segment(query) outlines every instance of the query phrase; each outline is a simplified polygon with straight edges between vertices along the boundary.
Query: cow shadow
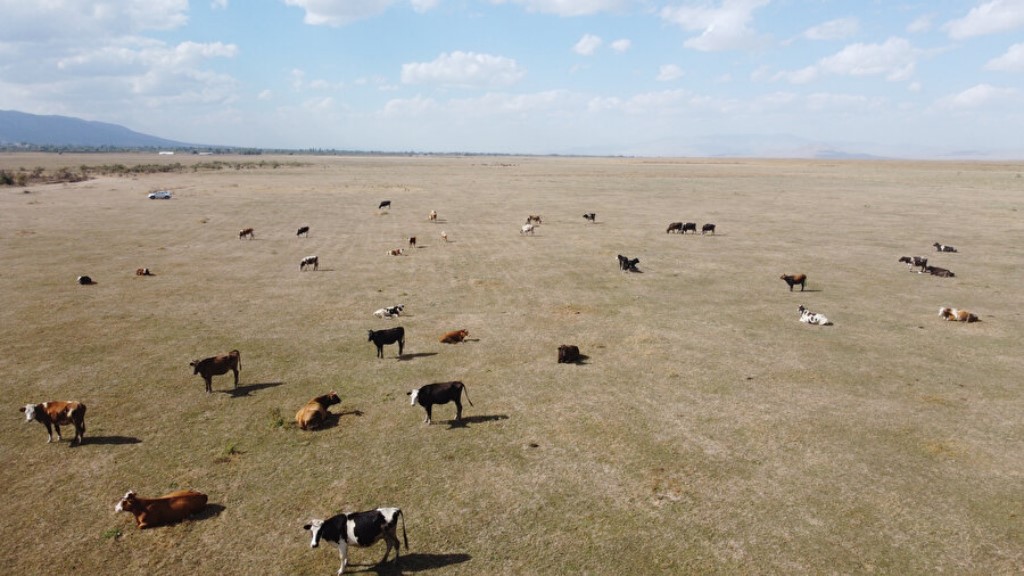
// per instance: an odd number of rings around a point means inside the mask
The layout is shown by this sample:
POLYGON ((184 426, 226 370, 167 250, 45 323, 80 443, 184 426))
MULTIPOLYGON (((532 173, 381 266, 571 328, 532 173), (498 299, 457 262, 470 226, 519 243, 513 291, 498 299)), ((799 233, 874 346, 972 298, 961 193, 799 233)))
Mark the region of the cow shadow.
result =
POLYGON ((345 416, 354 416, 361 417, 364 413, 360 410, 354 409, 356 410, 351 410, 334 413, 329 412, 325 420, 314 430, 321 430, 330 429, 338 426, 342 417, 345 416))
POLYGON ((404 354, 397 356, 397 360, 402 361, 409 361, 417 358, 435 356, 439 353, 435 352, 426 352, 424 353, 420 353, 404 354))
POLYGON ((109 435, 107 436, 90 436, 85 438, 83 444, 110 445, 122 445, 137 444, 143 442, 139 439, 134 437, 114 435, 109 435))
POLYGON ((241 385, 233 389, 220 391, 223 393, 230 395, 232 398, 245 397, 251 396, 252 393, 259 390, 275 387, 283 385, 283 382, 279 382, 257 383, 258 384, 241 385))
POLYGON ((510 416, 502 414, 495 415, 483 415, 463 417, 461 420, 452 420, 448 421, 448 429, 466 428, 471 424, 477 424, 505 420, 507 420, 510 416))
POLYGON ((390 561, 386 563, 373 565, 367 564, 348 564, 349 567, 357 566, 366 568, 357 572, 373 572, 381 576, 399 576, 405 573, 412 573, 438 569, 470 561, 472 557, 465 553, 447 554, 436 554, 413 553, 409 554, 403 554, 397 562, 390 561))
POLYGON ((590 355, 579 354, 577 361, 573 362, 562 362, 562 364, 585 365, 589 364, 590 355))
POLYGON ((806 289, 799 292, 806 293, 815 293, 822 292, 822 290, 820 289, 806 289))
POLYGON ((212 503, 208 503, 203 510, 189 517, 193 520, 197 520, 201 521, 217 517, 227 508, 220 504, 212 503))

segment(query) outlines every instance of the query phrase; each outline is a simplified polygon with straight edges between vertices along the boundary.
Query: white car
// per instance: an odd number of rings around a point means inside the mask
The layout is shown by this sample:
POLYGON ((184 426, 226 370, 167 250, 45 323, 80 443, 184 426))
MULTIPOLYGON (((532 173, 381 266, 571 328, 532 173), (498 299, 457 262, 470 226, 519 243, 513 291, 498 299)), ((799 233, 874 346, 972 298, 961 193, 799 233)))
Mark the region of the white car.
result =
POLYGON ((156 191, 148 194, 149 199, 172 199, 172 192, 168 190, 162 190, 156 191))

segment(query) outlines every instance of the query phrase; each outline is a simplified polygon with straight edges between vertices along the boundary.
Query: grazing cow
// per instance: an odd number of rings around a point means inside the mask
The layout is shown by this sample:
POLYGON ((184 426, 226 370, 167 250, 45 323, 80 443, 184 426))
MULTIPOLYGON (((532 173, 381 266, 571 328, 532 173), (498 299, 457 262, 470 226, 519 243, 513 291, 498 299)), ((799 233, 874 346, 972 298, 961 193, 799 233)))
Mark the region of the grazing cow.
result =
POLYGON ((521 227, 520 234, 528 234, 526 233, 533 235, 534 233, 535 225, 533 224, 525 224, 521 227))
POLYGON ((402 356, 404 345, 404 328, 400 326, 382 330, 368 330, 368 341, 372 342, 376 345, 378 358, 383 358, 383 346, 397 343, 399 349, 398 356, 402 356))
POLYGON ((310 230, 309 226, 303 226, 299 228, 298 228, 296 236, 303 236, 308 237, 309 230, 310 230))
POLYGON ((688 231, 692 231, 696 235, 697 227, 696 223, 692 222, 688 222, 683 224, 682 228, 681 233, 685 234, 688 231))
POLYGON ((403 512, 398 508, 379 508, 374 510, 347 514, 339 514, 325 520, 314 519, 302 527, 312 533, 311 548, 317 548, 321 540, 337 545, 341 559, 341 566, 337 572, 339 576, 343 573, 348 563, 348 545, 368 547, 383 539, 386 543, 386 550, 380 564, 385 562, 393 547, 397 553, 393 562, 397 563, 400 555, 400 543, 396 534, 398 518, 402 518, 403 537, 407 551, 408 545, 403 512))
POLYGON ((898 261, 900 263, 906 263, 908 266, 908 268, 920 267, 923 272, 927 265, 928 259, 918 256, 901 256, 898 261))
POLYGON ((227 354, 224 354, 206 358, 201 360, 193 360, 189 365, 194 368, 194 374, 198 374, 202 376, 205 382, 206 392, 209 393, 212 391, 212 377, 216 375, 222 375, 232 370, 234 377, 234 387, 238 387, 238 376, 241 368, 240 361, 240 352, 237 350, 233 350, 227 354))
POLYGON ((949 321, 955 321, 971 323, 972 322, 978 322, 979 320, 978 316, 965 310, 960 310, 948 307, 942 307, 939 311, 939 317, 943 318, 949 321))
POLYGON ((437 213, 435 210, 431 210, 428 215, 428 216, 427 220, 433 222, 437 220, 437 213))
POLYGON ((147 268, 137 268, 135 272, 136 276, 151 276, 153 275, 149 269, 147 268))
POLYGON ((801 304, 798 308, 801 314, 800 321, 812 325, 821 325, 823 326, 832 325, 832 322, 822 314, 818 313, 814 313, 808 310, 801 304))
POLYGON ((308 266, 312 266, 314 271, 317 271, 319 263, 318 260, 318 256, 314 255, 310 255, 302 259, 300 263, 300 271, 302 271, 308 266))
POLYGON ((578 346, 572 345, 560 345, 558 348, 558 363, 578 363, 581 359, 580 352, 578 346))
POLYGON ((81 285, 91 285, 95 283, 89 276, 85 275, 77 277, 77 282, 81 285))
POLYGON ((244 239, 242 238, 248 237, 250 240, 255 238, 254 232, 254 228, 246 228, 242 229, 239 233, 239 239, 244 239))
POLYGON ((409 238, 408 243, 410 248, 415 248, 416 246, 416 238, 417 237, 413 236, 409 238))
POLYGON ((703 235, 709 232, 714 236, 716 225, 712 223, 706 223, 702 226, 701 233, 703 235))
POLYGON ((446 243, 449 241, 448 238, 446 231, 442 231, 441 234, 441 236, 442 240, 446 243))
POLYGON ((666 233, 670 233, 674 232, 678 233, 682 231, 683 223, 681 222, 671 222, 667 228, 666 233))
POLYGON ((631 259, 625 256, 621 255, 617 255, 619 266, 621 271, 628 272, 638 272, 636 265, 640 262, 639 258, 633 258, 631 259))
POLYGON ((318 427, 326 421, 329 415, 328 408, 333 405, 339 404, 341 400, 337 393, 333 391, 330 393, 313 398, 296 413, 295 419, 300 429, 305 430, 314 429, 318 427))
POLYGON ((115 512, 128 512, 134 515, 139 530, 178 522, 203 510, 206 506, 208 498, 205 494, 192 490, 178 490, 157 498, 150 499, 138 497, 134 491, 128 491, 123 498, 115 507, 115 512))
POLYGON ((789 286, 789 290, 792 291, 794 286, 798 284, 801 286, 801 291, 804 291, 806 279, 806 275, 802 274, 788 275, 784 274, 779 278, 786 282, 789 286))
POLYGON ((404 254, 404 250, 400 248, 394 248, 396 249, 391 249, 386 252, 386 255, 395 256, 399 256, 404 254))
POLYGON ((410 405, 415 406, 417 403, 425 408, 426 416, 424 423, 430 425, 432 418, 432 406, 446 404, 454 401, 457 410, 456 421, 460 421, 462 414, 461 396, 465 390, 466 400, 473 405, 468 395, 468 390, 461 381, 445 382, 428 384, 407 393, 410 397, 410 405))
POLYGON ((534 223, 538 224, 538 225, 542 223, 542 220, 540 215, 528 215, 527 219, 526 220, 526 224, 534 223))
POLYGON ((18 409, 26 416, 25 422, 38 421, 46 427, 48 435, 47 443, 52 442, 52 433, 54 428, 58 437, 58 442, 62 440, 60 425, 72 424, 75 429, 75 436, 71 444, 82 444, 86 430, 85 421, 86 406, 80 402, 70 401, 52 401, 39 404, 28 404, 18 409))
POLYGON ((947 269, 938 267, 930 266, 925 266, 920 273, 928 273, 934 276, 941 277, 955 277, 955 274, 951 271, 947 269))
POLYGON ((453 344, 463 342, 464 340, 469 334, 468 330, 464 329, 451 331, 443 335, 439 340, 442 343, 453 344))
POLYGON ((947 252, 954 253, 959 251, 955 247, 948 245, 944 245, 937 242, 932 245, 934 246, 938 252, 947 252))
POLYGON ((373 314, 380 318, 390 318, 394 317, 399 316, 404 309, 404 305, 400 304, 394 306, 386 307, 376 310, 373 314))
POLYGON ((585 213, 583 214, 583 218, 591 222, 591 223, 595 223, 596 221, 596 213, 585 213))
POLYGON ((391 205, 391 201, 389 200, 384 200, 379 203, 378 210, 380 210, 384 208, 388 208, 389 209, 391 205))

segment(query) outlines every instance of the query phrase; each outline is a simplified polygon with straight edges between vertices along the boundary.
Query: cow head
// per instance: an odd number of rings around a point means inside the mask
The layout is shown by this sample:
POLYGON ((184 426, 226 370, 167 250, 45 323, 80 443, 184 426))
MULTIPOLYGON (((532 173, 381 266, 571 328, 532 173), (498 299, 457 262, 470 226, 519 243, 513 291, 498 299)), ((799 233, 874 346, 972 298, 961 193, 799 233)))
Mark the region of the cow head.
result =
POLYGON ((418 396, 420 390, 419 389, 416 389, 412 390, 407 393, 410 397, 410 405, 415 406, 417 402, 418 396))
POLYGON ((137 500, 135 492, 130 489, 115 507, 115 512, 132 512, 136 507, 137 500))
POLYGON ((310 545, 311 548, 317 548, 321 537, 321 529, 324 523, 324 520, 316 519, 312 519, 310 523, 303 526, 303 529, 312 532, 312 537, 310 545))
POLYGON ((368 341, 373 341, 374 331, 372 330, 368 330, 368 341))
POLYGON ((35 419, 36 411, 39 407, 39 405, 33 404, 27 404, 18 410, 25 413, 25 422, 30 422, 35 419))
POLYGON ((196 359, 197 360, 192 360, 190 363, 190 367, 194 368, 194 374, 199 374, 199 368, 200 360, 196 359))

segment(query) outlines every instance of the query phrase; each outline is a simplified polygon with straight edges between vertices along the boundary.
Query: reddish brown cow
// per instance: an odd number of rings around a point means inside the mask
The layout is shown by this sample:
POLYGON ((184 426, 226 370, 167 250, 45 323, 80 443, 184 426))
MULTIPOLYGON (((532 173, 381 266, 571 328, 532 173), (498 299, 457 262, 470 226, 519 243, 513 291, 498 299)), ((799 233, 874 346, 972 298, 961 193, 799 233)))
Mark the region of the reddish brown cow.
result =
POLYGON ((462 342, 469 334, 468 330, 463 329, 449 332, 444 335, 440 338, 440 343, 447 343, 452 344, 462 342))
POLYGON ((328 419, 328 406, 339 404, 341 400, 337 393, 333 391, 329 393, 313 398, 297 412, 295 419, 300 429, 304 430, 313 429, 318 427, 328 419))
POLYGON ((237 350, 233 350, 227 354, 224 354, 199 360, 193 360, 189 365, 194 368, 194 374, 198 374, 202 376, 205 382, 206 390, 209 394, 212 390, 212 377, 216 375, 221 375, 226 374, 229 370, 233 372, 234 376, 234 386, 237 387, 238 383, 238 375, 241 368, 240 361, 240 352, 237 350))
POLYGON ((192 490, 179 490, 154 499, 140 498, 133 491, 129 491, 115 507, 115 512, 128 512, 134 515, 138 528, 143 529, 178 522, 203 510, 207 503, 208 498, 205 494, 192 490))
POLYGON ((26 415, 26 423, 35 420, 45 425, 48 433, 47 443, 51 443, 54 428, 58 437, 58 442, 62 440, 60 425, 74 424, 75 436, 71 444, 82 444, 86 428, 84 420, 87 406, 79 402, 71 401, 51 401, 38 404, 28 404, 18 409, 26 415))
POLYGON ((792 291, 794 286, 798 284, 801 286, 801 291, 804 291, 806 279, 807 278, 805 274, 788 275, 785 274, 779 277, 783 280, 789 285, 789 290, 792 291))

